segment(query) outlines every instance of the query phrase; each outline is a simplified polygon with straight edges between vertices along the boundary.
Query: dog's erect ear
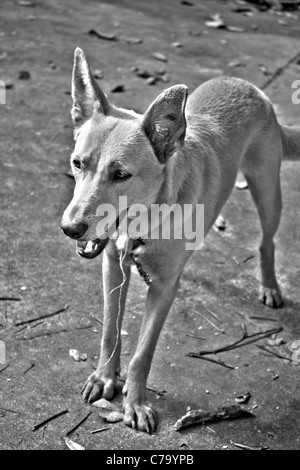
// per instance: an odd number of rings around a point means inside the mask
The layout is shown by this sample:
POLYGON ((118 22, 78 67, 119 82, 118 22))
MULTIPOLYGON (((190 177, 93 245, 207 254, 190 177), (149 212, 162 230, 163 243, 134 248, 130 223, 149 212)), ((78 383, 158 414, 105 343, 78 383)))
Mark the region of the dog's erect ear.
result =
POLYGON ((159 95, 157 99, 152 103, 144 115, 143 124, 143 128, 152 145, 153 148, 160 162, 165 163, 170 156, 175 152, 178 147, 183 145, 186 131, 185 107, 188 94, 188 88, 184 85, 176 85, 169 88, 159 95))
POLYGON ((106 114, 110 105, 105 94, 99 87, 92 75, 85 54, 80 48, 76 48, 74 55, 74 61, 72 79, 72 89, 73 107, 71 113, 75 129, 79 127, 88 119, 92 116, 96 107, 101 113, 106 114))

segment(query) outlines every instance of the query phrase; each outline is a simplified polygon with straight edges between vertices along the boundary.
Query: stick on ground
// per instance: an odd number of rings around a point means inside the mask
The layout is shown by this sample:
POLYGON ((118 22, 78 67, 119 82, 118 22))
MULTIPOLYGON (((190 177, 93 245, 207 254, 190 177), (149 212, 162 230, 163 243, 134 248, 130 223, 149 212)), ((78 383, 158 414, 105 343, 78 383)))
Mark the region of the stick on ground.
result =
POLYGON ((204 424, 218 421, 239 419, 246 418, 251 418, 256 417, 245 408, 239 405, 233 405, 231 406, 225 406, 218 408, 214 410, 205 410, 199 409, 190 411, 175 423, 174 427, 176 431, 178 431, 189 426, 196 424, 204 424))
POLYGON ((76 424, 66 433, 66 437, 67 437, 80 427, 88 418, 91 415, 92 411, 90 411, 76 424))
POLYGON ((69 305, 67 303, 63 308, 54 312, 47 314, 43 315, 39 317, 34 318, 20 322, 16 323, 15 326, 21 326, 27 324, 34 323, 32 322, 38 321, 43 319, 52 317, 57 315, 65 311, 69 308, 69 305))
POLYGON ((66 409, 48 418, 40 423, 39 423, 32 428, 33 433, 34 432, 36 431, 47 424, 51 421, 56 419, 61 416, 68 413, 69 412, 68 409, 66 409))

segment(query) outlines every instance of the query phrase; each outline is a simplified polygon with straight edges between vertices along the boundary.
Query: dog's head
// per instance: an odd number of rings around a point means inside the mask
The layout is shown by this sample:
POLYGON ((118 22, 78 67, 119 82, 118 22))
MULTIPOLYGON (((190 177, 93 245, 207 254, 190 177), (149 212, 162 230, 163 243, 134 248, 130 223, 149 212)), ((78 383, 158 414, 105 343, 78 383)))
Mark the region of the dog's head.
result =
MULTIPOLYGON (((109 204, 118 209, 119 197, 126 195, 128 207, 137 203, 141 203, 148 207, 156 201, 164 182, 164 169, 168 160, 176 150, 184 142, 186 123, 184 111, 187 97, 187 87, 183 85, 176 85, 164 91, 150 106, 144 115, 118 108, 112 105, 94 79, 83 51, 77 47, 75 51, 72 81, 72 96, 73 100, 72 117, 74 125, 75 147, 71 157, 71 165, 76 183, 73 198, 63 215, 61 226, 66 235, 77 240, 86 241, 91 239, 89 226, 100 205, 109 204)), ((100 247, 104 247, 104 241, 100 247)))

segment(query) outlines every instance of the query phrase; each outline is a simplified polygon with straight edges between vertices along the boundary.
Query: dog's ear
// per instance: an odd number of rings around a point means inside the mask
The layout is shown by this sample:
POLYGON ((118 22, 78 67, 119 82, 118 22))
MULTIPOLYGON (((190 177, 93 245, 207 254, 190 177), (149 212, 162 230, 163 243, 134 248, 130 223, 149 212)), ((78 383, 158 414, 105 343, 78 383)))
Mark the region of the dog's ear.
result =
POLYGON ((185 107, 188 94, 188 88, 184 85, 176 85, 169 88, 159 95, 157 99, 152 103, 144 115, 143 124, 143 128, 152 145, 157 157, 161 163, 166 163, 167 159, 175 152, 177 148, 183 145, 186 131, 185 107))
POLYGON ((80 48, 76 48, 74 55, 74 61, 72 79, 72 93, 73 105, 71 113, 75 129, 77 129, 88 119, 93 115, 95 108, 104 114, 107 114, 109 106, 110 106, 106 96, 94 79, 89 67, 85 54, 80 48))

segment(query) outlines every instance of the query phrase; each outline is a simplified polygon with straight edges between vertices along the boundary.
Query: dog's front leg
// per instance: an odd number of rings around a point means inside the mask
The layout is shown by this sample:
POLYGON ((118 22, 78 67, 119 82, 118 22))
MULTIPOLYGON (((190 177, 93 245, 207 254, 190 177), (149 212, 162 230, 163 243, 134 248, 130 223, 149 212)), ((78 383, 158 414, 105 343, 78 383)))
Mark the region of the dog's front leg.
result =
POLYGON ((104 318, 103 331, 99 363, 96 371, 89 377, 82 390, 83 397, 87 402, 91 403, 103 397, 110 400, 113 397, 118 373, 120 372, 121 336, 120 338, 121 327, 125 306, 127 292, 130 279, 130 266, 123 266, 121 270, 120 261, 105 251, 103 257, 103 273, 104 295, 104 318))
POLYGON ((179 279, 172 282, 153 282, 149 289, 146 302, 146 311, 144 316, 140 334, 136 351, 130 363, 126 383, 123 389, 125 414, 124 419, 125 424, 142 431, 150 433, 154 431, 156 427, 156 416, 155 411, 146 399, 146 384, 153 356, 158 338, 163 325, 176 294, 179 279))

